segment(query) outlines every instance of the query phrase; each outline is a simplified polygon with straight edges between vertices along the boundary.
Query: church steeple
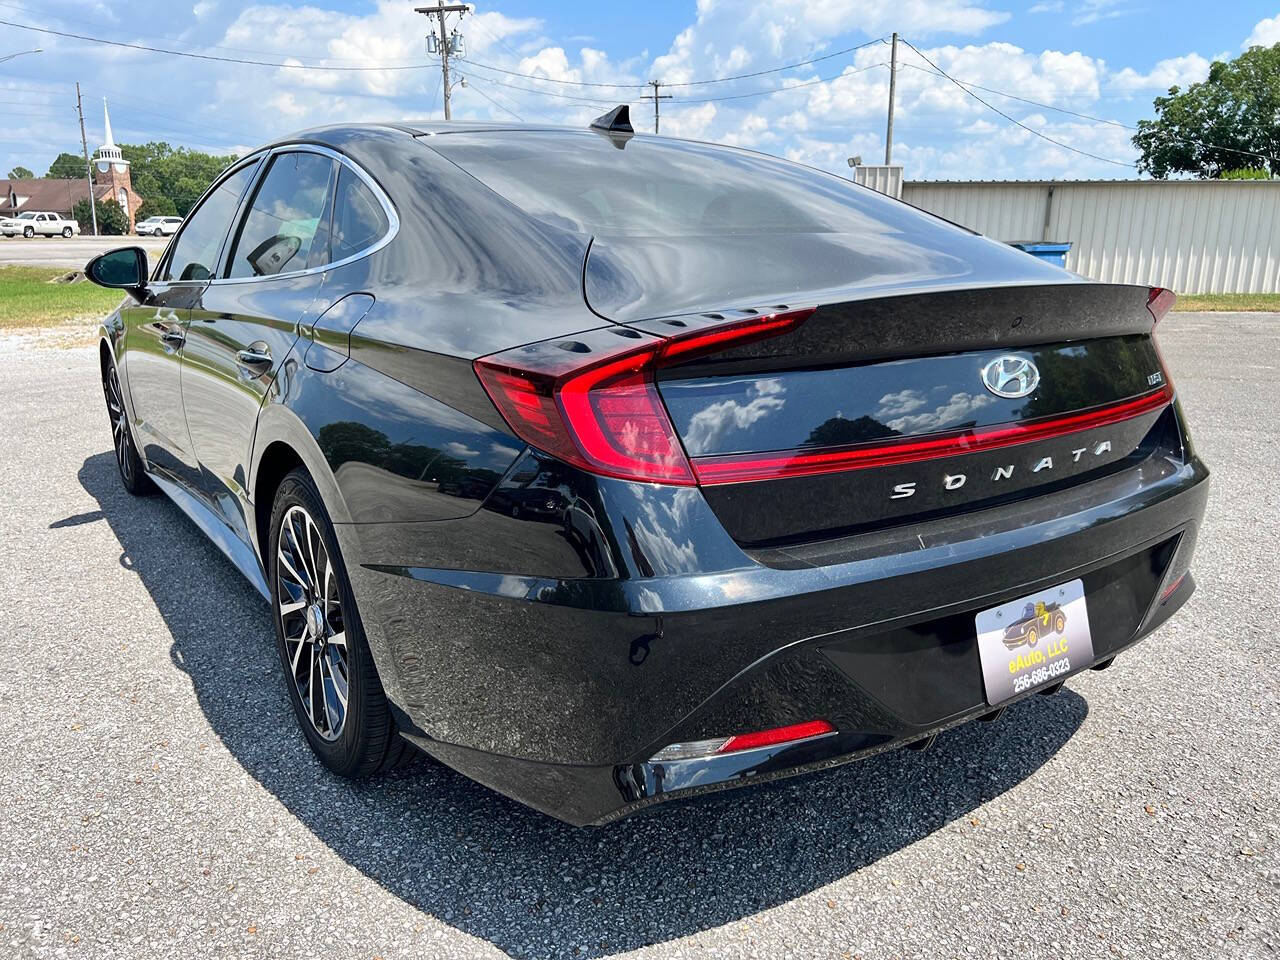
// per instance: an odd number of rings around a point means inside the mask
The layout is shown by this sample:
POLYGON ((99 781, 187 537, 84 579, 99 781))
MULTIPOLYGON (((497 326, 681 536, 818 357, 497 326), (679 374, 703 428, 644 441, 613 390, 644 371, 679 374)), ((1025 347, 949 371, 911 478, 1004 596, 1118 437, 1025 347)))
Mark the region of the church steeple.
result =
POLYGON ((133 227, 134 214, 143 200, 133 192, 131 181, 131 164, 124 158, 122 150, 114 142, 106 98, 103 98, 105 142, 96 151, 94 181, 99 197, 104 199, 108 197, 117 201, 129 219, 129 230, 133 227), (110 191, 101 191, 105 186, 110 191))
MULTIPOLYGON (((112 161, 126 163, 118 146, 114 143, 106 97, 103 98, 104 112, 105 141, 97 150, 99 161, 112 161)), ((99 169, 105 172, 107 168, 103 163, 99 162, 99 169)))

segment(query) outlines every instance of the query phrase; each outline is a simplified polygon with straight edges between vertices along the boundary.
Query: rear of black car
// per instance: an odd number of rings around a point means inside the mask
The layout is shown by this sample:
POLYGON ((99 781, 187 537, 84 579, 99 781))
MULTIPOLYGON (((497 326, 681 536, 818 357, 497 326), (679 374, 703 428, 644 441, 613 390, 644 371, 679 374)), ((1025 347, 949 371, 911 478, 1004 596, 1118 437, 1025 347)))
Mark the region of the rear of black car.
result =
POLYGON ((411 737, 472 777, 573 823, 604 822, 660 799, 818 767, 931 735, 1110 660, 1160 625, 1191 593, 1189 564, 1205 502, 1207 470, 1194 454, 1153 331, 1171 299, 1160 290, 1089 283, 833 178, 738 151, 584 133, 570 148, 476 134, 436 136, 431 146, 528 213, 593 237, 583 270, 583 294, 600 327, 478 358, 474 370, 507 426, 528 447, 475 517, 453 534, 470 540, 466 568, 403 568, 377 586, 408 622, 483 623, 430 664, 401 671, 411 737), (486 516, 523 514, 518 551, 483 546, 486 516), (990 631, 1003 653, 998 663, 984 640, 990 631))

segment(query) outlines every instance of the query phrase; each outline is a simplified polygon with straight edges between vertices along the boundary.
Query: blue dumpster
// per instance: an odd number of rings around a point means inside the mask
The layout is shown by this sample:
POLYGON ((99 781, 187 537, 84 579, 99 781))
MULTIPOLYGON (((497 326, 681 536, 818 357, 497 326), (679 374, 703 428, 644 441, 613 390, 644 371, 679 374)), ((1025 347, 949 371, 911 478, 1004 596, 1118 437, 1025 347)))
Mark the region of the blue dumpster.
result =
POLYGON ((1012 241, 1011 245, 1044 261, 1060 267, 1065 267, 1066 256, 1071 246, 1071 242, 1048 242, 1012 241))

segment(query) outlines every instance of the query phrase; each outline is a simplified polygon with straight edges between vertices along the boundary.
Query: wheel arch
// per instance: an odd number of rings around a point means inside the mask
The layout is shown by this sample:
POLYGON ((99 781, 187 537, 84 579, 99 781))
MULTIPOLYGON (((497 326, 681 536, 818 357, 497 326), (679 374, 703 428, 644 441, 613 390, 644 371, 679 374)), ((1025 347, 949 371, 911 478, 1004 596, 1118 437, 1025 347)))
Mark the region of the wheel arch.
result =
POLYGON ((254 454, 249 484, 251 492, 254 518, 253 532, 260 558, 265 559, 269 533, 268 529, 275 493, 284 477, 298 467, 304 468, 312 478, 333 523, 351 523, 350 515, 333 474, 316 440, 301 419, 281 403, 268 403, 260 413, 254 440, 254 454))

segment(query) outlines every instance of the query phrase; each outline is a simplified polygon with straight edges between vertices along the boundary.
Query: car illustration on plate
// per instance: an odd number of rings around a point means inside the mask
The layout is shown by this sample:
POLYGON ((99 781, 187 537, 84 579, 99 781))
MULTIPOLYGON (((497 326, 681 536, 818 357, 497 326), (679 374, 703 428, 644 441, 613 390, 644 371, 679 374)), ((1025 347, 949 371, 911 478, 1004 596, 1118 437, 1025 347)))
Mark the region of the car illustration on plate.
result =
POLYGON ((1041 600, 1034 603, 1028 602, 1025 606, 1022 618, 1005 629, 1004 644, 1011 650, 1023 645, 1034 648, 1040 640, 1051 632, 1060 635, 1065 631, 1066 623, 1065 613, 1056 601, 1046 604, 1041 600))

